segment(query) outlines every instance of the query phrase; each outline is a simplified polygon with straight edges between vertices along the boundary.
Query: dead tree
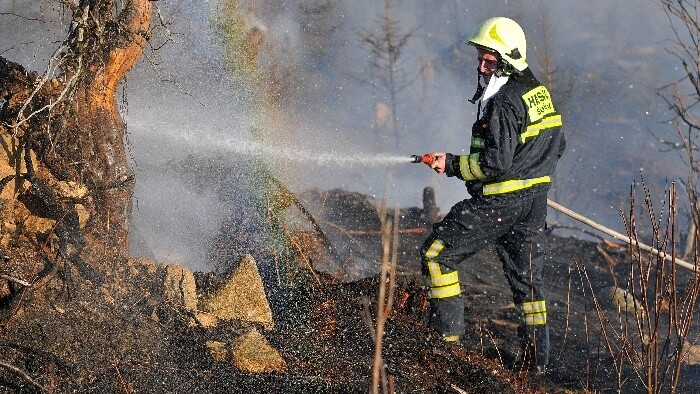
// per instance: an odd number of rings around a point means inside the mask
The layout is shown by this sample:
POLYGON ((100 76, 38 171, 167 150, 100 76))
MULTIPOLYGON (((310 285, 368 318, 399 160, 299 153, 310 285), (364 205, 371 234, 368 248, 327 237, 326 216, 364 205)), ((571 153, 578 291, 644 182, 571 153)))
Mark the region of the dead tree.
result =
POLYGON ((106 255, 127 254, 129 238, 128 227, 134 184, 134 176, 128 165, 125 142, 126 127, 120 115, 115 96, 119 84, 141 55, 148 40, 152 11, 152 0, 91 0, 69 1, 55 1, 73 16, 68 35, 55 51, 43 73, 34 72, 0 56, 0 165, 2 220, 0 231, 0 246, 11 249, 19 238, 35 245, 53 247, 52 251, 83 267, 82 273, 88 273, 89 264, 106 255))
POLYGON ((394 8, 391 0, 384 0, 385 12, 378 16, 380 34, 368 31, 360 34, 360 39, 370 53, 370 76, 360 81, 370 85, 375 92, 387 95, 388 103, 388 110, 390 119, 384 119, 384 123, 391 127, 395 140, 399 140, 398 129, 398 95, 411 85, 415 78, 401 64, 402 56, 410 40, 415 32, 415 28, 404 34, 400 34, 399 21, 391 14, 394 8))

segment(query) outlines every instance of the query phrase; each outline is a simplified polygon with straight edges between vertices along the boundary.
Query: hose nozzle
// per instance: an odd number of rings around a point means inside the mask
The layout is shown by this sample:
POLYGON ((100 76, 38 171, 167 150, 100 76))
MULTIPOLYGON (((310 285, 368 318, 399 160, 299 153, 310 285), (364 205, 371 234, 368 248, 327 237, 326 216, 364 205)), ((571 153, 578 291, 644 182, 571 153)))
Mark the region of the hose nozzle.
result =
POLYGON ((411 163, 423 163, 427 165, 432 165, 435 160, 435 156, 428 154, 424 154, 426 155, 411 155, 411 163))

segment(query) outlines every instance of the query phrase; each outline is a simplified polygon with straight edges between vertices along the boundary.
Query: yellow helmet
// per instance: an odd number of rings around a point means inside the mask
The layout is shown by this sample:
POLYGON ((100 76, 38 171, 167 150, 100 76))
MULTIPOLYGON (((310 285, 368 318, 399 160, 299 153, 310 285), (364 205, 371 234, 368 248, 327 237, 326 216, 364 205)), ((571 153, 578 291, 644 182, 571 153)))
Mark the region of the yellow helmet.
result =
POLYGON ((503 59, 517 70, 522 71, 528 67, 526 60, 526 40, 525 35, 521 27, 514 21, 508 18, 502 17, 494 17, 486 20, 481 23, 474 32, 468 42, 468 44, 497 52, 503 59))

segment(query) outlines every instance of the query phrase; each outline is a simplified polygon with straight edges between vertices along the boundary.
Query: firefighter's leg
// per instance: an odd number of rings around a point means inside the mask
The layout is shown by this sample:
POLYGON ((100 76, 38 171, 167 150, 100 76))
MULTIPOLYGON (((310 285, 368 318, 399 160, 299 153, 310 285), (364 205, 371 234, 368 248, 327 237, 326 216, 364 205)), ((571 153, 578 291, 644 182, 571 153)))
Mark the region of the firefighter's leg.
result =
POLYGON ((490 243, 494 242, 499 235, 509 227, 507 221, 499 219, 505 215, 500 215, 497 209, 483 204, 475 205, 468 199, 455 205, 443 220, 433 226, 433 230, 421 248, 422 272, 430 303, 430 325, 446 339, 455 339, 464 333, 464 306, 461 294, 457 266, 465 259, 471 256, 490 243))
POLYGON ((538 367, 542 368, 548 364, 549 344, 546 303, 543 291, 542 269, 545 245, 544 227, 546 212, 546 198, 534 200, 530 211, 519 224, 513 227, 511 231, 499 238, 497 245, 497 252, 503 264, 504 273, 513 293, 513 299, 520 316, 520 325, 518 331, 524 357, 535 362, 538 367))
POLYGON ((464 307, 459 282, 458 271, 441 264, 436 260, 445 246, 443 241, 437 238, 431 238, 423 245, 422 256, 422 273, 425 285, 428 290, 429 308, 429 324, 442 336, 445 341, 456 341, 465 332, 464 321, 464 307))

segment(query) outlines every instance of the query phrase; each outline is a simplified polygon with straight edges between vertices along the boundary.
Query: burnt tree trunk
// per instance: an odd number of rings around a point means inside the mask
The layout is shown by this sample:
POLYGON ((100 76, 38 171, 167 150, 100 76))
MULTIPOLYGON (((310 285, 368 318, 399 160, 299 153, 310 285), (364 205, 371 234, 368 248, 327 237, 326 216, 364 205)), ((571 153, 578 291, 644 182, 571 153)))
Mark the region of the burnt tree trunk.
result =
POLYGON ((115 96, 118 85, 140 57, 148 39, 152 12, 151 0, 131 0, 124 2, 109 0, 81 0, 77 6, 72 2, 62 2, 74 16, 70 33, 51 59, 47 72, 42 75, 27 70, 20 65, 0 57, 0 142, 3 148, 0 154, 0 201, 3 211, 0 246, 6 249, 18 244, 18 238, 51 250, 73 262, 102 262, 102 255, 127 254, 129 240, 128 225, 134 187, 133 174, 129 167, 124 139, 126 127, 119 113, 115 96))

